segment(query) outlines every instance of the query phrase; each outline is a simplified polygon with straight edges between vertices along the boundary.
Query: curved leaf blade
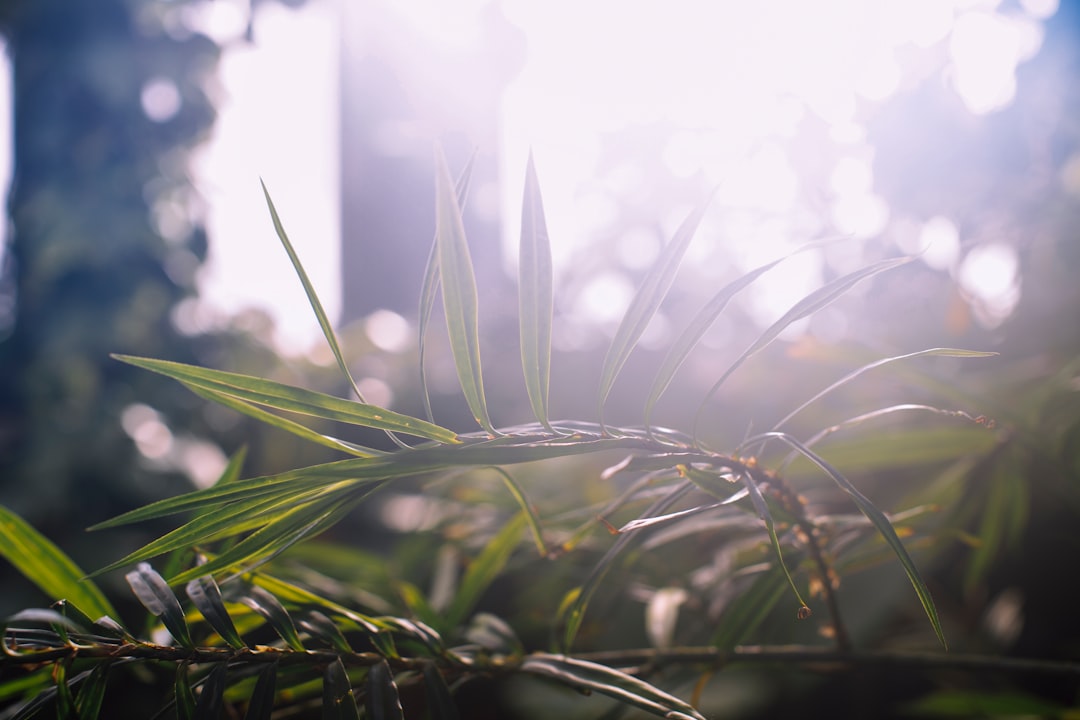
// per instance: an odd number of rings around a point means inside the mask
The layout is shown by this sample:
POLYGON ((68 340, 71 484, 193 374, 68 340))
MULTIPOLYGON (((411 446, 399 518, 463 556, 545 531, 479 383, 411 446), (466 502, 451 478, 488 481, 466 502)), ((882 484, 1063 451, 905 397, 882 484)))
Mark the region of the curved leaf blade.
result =
POLYGON ((327 665, 323 677, 323 720, 360 720, 359 710, 356 703, 356 699, 343 663, 340 657, 327 665))
POLYGON ((220 662, 215 665, 201 683, 200 692, 194 711, 195 720, 218 720, 224 705, 224 693, 226 688, 227 672, 227 663, 220 662))
POLYGON ((635 677, 603 665, 560 655, 535 653, 525 658, 521 667, 523 672, 545 677, 583 692, 598 692, 655 715, 673 720, 706 720, 691 705, 635 677))
POLYGON ((550 376, 552 313, 553 315, 552 263, 549 239, 543 205, 532 153, 528 158, 523 202, 521 235, 519 253, 519 311, 521 355, 526 388, 534 416, 548 431, 554 433, 548 419, 548 396, 550 376))
POLYGON ((65 599, 93 618, 106 616, 119 617, 102 592, 68 556, 18 515, 0 504, 0 556, 4 557, 25 577, 37 586, 52 600, 65 599))
POLYGON ((384 660, 370 667, 367 680, 366 707, 368 716, 374 720, 405 720, 397 686, 392 672, 387 662, 384 660))
POLYGON ((858 508, 872 523, 899 559, 942 646, 947 650, 948 647, 932 597, 918 570, 888 518, 878 508, 835 468, 795 438, 785 433, 777 432, 770 432, 759 435, 755 440, 778 439, 792 447, 830 476, 837 485, 852 498, 858 508))
POLYGON ((846 293, 859 282, 875 275, 895 268, 912 261, 914 257, 906 256, 877 262, 836 279, 817 289, 792 306, 785 314, 766 329, 725 371, 705 395, 699 407, 693 425, 692 434, 696 439, 703 412, 709 401, 727 379, 732 374, 748 359, 769 345, 790 325, 826 307, 846 293))
POLYGON ((218 635, 231 647, 235 649, 244 649, 246 645, 237 630, 224 604, 218 585, 210 575, 204 575, 189 582, 186 587, 186 593, 206 620, 218 635))
POLYGON ((445 679, 442 674, 434 663, 425 663, 422 670, 428 707, 433 720, 458 720, 459 714, 453 700, 445 679))
POLYGON ((256 377, 168 361, 122 355, 112 355, 115 359, 161 374, 183 383, 204 389, 212 393, 223 394, 249 402, 277 409, 350 424, 405 433, 444 443, 454 443, 458 437, 452 431, 413 417, 361 402, 355 402, 329 395, 256 377))
POLYGON ((521 532, 527 521, 527 513, 522 512, 515 515, 495 536, 469 565, 462 579, 459 587, 446 613, 446 622, 448 627, 457 627, 462 624, 482 594, 502 571, 517 546, 521 536, 521 532))
POLYGON ((481 367, 478 322, 478 296, 472 264, 454 184, 442 148, 436 147, 436 229, 438 252, 438 261, 443 301, 451 347, 460 384, 469 407, 478 424, 491 435, 498 435, 491 422, 485 400, 481 367))
POLYGON ((194 647, 179 600, 164 579, 148 563, 140 563, 136 569, 126 574, 125 577, 134 594, 149 612, 160 619, 173 638, 183 646, 189 648, 194 647))
POLYGON ((261 670, 249 700, 248 707, 243 720, 270 720, 275 705, 276 683, 278 668, 277 663, 271 663, 261 670))
POLYGON ((617 330, 603 362, 599 387, 598 408, 603 426, 603 407, 618 375, 641 336, 654 316, 672 284, 682 259, 711 201, 711 196, 684 220, 646 275, 631 302, 617 330))
POLYGON ((292 618, 285 608, 277 598, 269 592, 258 586, 251 586, 239 600, 267 620, 279 636, 293 650, 297 652, 307 652, 300 638, 292 618))

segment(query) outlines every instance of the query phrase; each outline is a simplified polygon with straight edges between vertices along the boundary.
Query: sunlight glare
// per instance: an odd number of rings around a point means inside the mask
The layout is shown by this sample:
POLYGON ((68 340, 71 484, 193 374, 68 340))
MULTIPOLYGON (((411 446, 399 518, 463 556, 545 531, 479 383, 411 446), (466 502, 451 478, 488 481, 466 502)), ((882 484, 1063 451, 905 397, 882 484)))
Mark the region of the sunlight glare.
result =
POLYGON ((984 326, 992 328, 999 324, 1010 315, 1019 299, 1018 259, 1015 250, 1012 246, 1000 243, 989 243, 974 247, 961 263, 957 275, 957 279, 962 289, 972 297, 977 317, 984 326))

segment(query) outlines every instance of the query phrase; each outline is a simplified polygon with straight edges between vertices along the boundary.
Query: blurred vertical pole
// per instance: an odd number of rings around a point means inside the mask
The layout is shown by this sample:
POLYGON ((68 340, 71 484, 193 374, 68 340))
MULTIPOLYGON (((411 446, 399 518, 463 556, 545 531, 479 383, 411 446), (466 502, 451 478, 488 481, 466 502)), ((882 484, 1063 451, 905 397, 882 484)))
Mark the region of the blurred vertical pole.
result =
POLYGON ((424 265, 434 232, 434 190, 433 139, 443 143, 453 170, 462 169, 475 148, 476 158, 465 221, 481 293, 505 285, 500 248, 498 153, 498 108, 503 88, 521 68, 523 57, 519 31, 502 16, 497 3, 489 3, 477 12, 479 31, 475 43, 468 46, 421 32, 387 0, 349 0, 344 3, 342 53, 343 324, 385 307, 407 316, 415 315, 424 265))

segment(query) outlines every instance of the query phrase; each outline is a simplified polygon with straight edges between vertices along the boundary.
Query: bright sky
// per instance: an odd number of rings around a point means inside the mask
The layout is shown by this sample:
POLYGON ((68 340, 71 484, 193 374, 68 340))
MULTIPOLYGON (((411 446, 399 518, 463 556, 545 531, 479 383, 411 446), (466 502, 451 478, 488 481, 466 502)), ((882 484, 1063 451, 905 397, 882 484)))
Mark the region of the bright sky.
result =
MULTIPOLYGON (((872 238, 890 222, 890 208, 876 192, 871 162, 875 151, 865 138, 865 112, 910 82, 942 69, 971 114, 988 114, 1008 105, 1016 91, 1015 68, 1039 50, 1043 21, 1055 14, 1058 0, 1021 0, 1021 11, 1006 11, 995 0, 774 0, 758 3, 703 3, 692 0, 651 3, 503 0, 503 14, 527 34, 528 64, 507 89, 503 105, 504 222, 508 239, 517 233, 521 179, 529 147, 536 153, 557 266, 611 222, 612 195, 642 182, 631 168, 597 177, 601 134, 653 121, 677 128, 664 145, 662 162, 678 178, 700 173, 720 186, 714 212, 724 234, 743 239, 743 263, 748 266, 773 258, 806 240, 798 221, 806 199, 795 168, 794 127, 808 113, 829 123, 835 161, 826 198, 833 225, 857 238, 872 238)), ((284 222, 331 316, 339 312, 338 42, 341 0, 310 0, 298 10, 262 3, 256 16, 253 45, 239 43, 222 56, 220 113, 213 137, 191 162, 198 186, 209 203, 210 261, 200 276, 205 308, 183 314, 192 329, 206 323, 206 306, 225 313, 258 306, 276 317, 279 345, 300 353, 321 337, 302 290, 276 240, 259 189, 259 178, 266 180, 284 222)), ((963 287, 1007 316, 1019 295, 1013 250, 999 245, 968 257, 956 268, 960 240, 951 218, 928 218, 919 236, 921 244, 935 240, 924 261, 954 272, 963 287)), ((482 34, 482 0, 419 0, 387 6, 406 16, 429 41, 464 50, 482 34)), ((758 288, 761 315, 771 317, 816 285, 821 259, 809 253, 774 270, 758 288)), ((249 0, 209 0, 187 8, 184 23, 224 41, 241 33, 249 0)), ((632 290, 619 273, 606 273, 582 294, 585 313, 614 315, 632 290)), ((146 85, 142 97, 148 116, 168 119, 180 101, 171 83, 157 79, 146 85)), ((647 257, 663 238, 636 236, 636 258, 647 257)), ((0 59, 0 108, 9 108, 9 75, 0 59)), ((10 141, 0 139, 0 182, 6 187, 10 141)), ((667 227, 675 225, 686 207, 658 207, 667 227)), ((9 111, 0 113, 0 138, 10 138, 9 111)))

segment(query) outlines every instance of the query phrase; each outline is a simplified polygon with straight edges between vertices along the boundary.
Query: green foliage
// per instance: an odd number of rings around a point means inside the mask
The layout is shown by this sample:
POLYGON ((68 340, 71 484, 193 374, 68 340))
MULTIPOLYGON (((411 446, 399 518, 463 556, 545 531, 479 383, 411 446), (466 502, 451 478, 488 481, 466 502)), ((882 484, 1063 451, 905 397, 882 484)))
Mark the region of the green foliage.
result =
MULTIPOLYGON (((93 718, 101 706, 107 668, 121 659, 174 666, 175 710, 180 717, 216 717, 225 704, 247 704, 246 717, 271 717, 278 706, 310 704, 328 718, 405 717, 412 688, 421 686, 430 717, 456 717, 454 694, 462 681, 483 677, 532 677, 585 693, 604 694, 631 708, 671 719, 702 718, 701 710, 659 686, 667 681, 651 663, 604 660, 574 649, 602 637, 604 621, 591 607, 613 591, 639 586, 657 602, 693 592, 699 609, 713 592, 729 596, 721 613, 681 612, 677 603, 661 608, 666 624, 689 623, 714 642, 708 652, 731 652, 783 616, 775 612, 791 594, 798 619, 810 618, 812 603, 825 609, 820 625, 843 656, 856 642, 845 625, 837 595, 842 573, 859 562, 889 569, 898 562, 939 645, 946 643, 942 620, 909 546, 938 540, 916 524, 924 511, 888 514, 814 446, 834 434, 905 408, 973 422, 967 413, 914 403, 867 412, 802 440, 781 428, 805 408, 874 368, 927 356, 970 358, 989 354, 941 347, 866 362, 799 405, 772 428, 726 452, 706 445, 697 435, 704 411, 723 382, 795 322, 835 302, 858 283, 907 263, 911 258, 885 259, 834 280, 801 300, 750 344, 701 398, 690 435, 652 425, 650 418, 665 389, 731 299, 777 263, 763 265, 720 289, 689 323, 670 350, 646 395, 643 426, 619 427, 603 422, 602 411, 617 378, 676 279, 679 265, 708 206, 704 203, 689 215, 643 280, 609 348, 596 383, 599 420, 554 421, 548 416, 553 295, 550 250, 536 170, 531 159, 526 173, 519 297, 521 365, 534 423, 495 427, 489 414, 481 362, 477 291, 461 216, 470 170, 455 183, 441 151, 435 154, 437 225, 420 303, 420 363, 439 286, 460 389, 480 430, 460 432, 435 424, 423 379, 427 421, 372 405, 359 394, 336 336, 267 192, 272 223, 302 282, 336 360, 358 401, 347 400, 265 379, 162 360, 117 356, 120 360, 172 378, 198 394, 310 442, 343 452, 347 458, 258 477, 239 478, 239 457, 212 487, 147 505, 95 526, 97 530, 189 513, 181 526, 98 572, 139 564, 125 576, 134 594, 176 644, 139 640, 117 623, 107 604, 66 558, 14 517, 5 521, 6 557, 17 559, 21 548, 36 555, 36 564, 15 564, 52 596, 68 600, 56 610, 29 611, 10 618, 4 630, 5 661, 16 665, 51 664, 54 670, 16 715, 27 717, 49 699, 62 711, 93 718), (447 533, 437 546, 435 572, 451 579, 427 596, 416 582, 381 567, 362 580, 305 582, 334 561, 314 551, 296 566, 288 560, 299 544, 331 529, 377 492, 402 486, 421 487, 433 507, 455 500, 459 543, 447 533), (486 607, 499 585, 515 577, 539 597, 530 609, 553 639, 548 652, 486 607), (819 470, 815 490, 837 489, 854 509, 827 516, 784 476, 798 458, 819 470), (714 582, 696 589, 681 576, 703 572, 682 550, 687 538, 728 549, 731 567, 714 582), (387 431, 398 449, 383 452, 325 434, 325 425, 387 431), (598 499, 566 492, 593 477, 615 452, 627 457, 598 476, 623 490, 598 499), (161 575, 146 561, 170 553, 196 550, 198 561, 161 575), (594 530, 605 523, 617 537, 609 546, 594 530), (496 509, 487 519, 469 516, 470 509, 496 509), (792 453, 770 456, 776 440, 792 453), (560 473, 576 478, 569 483, 552 484, 560 473), (78 607, 107 616, 91 621, 78 607), (479 490, 485 476, 498 490, 479 490), (529 536, 537 552, 522 552, 529 536), (173 589, 184 584, 188 603, 173 589), (73 664, 89 670, 72 677, 73 664)), ((361 576, 363 557, 346 554, 340 565, 361 576)), ((702 652, 685 652, 688 667, 701 662, 702 652)))

